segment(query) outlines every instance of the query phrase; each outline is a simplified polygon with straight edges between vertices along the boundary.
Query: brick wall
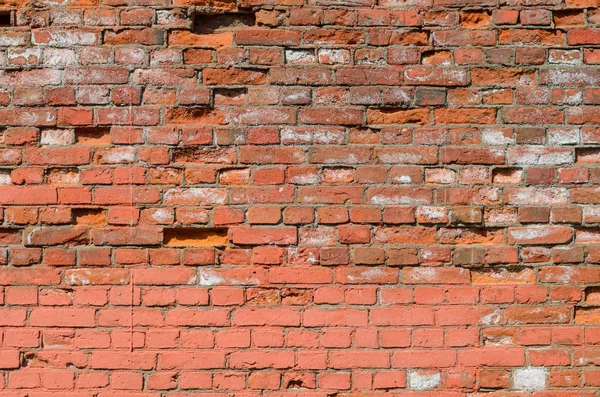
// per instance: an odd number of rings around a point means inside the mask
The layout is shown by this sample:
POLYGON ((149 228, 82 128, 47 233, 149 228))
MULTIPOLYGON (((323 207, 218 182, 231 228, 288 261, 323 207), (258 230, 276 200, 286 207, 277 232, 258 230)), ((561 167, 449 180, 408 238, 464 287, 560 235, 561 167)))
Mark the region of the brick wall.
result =
POLYGON ((0 0, 0 211, 0 397, 178 397, 192 395, 211 397, 360 397, 371 396, 478 397, 592 397, 600 395, 600 131, 600 3, 595 0, 99 0, 0 0))

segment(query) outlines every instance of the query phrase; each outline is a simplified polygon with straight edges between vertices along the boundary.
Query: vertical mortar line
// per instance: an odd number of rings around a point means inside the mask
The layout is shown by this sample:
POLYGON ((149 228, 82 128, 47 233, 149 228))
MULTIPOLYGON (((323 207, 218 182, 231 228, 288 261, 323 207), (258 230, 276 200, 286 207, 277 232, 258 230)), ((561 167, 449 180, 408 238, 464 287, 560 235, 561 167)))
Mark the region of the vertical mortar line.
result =
MULTIPOLYGON (((130 343, 130 352, 133 352, 134 346, 133 340, 134 336, 133 322, 134 320, 133 315, 134 294, 134 269, 130 269, 130 274, 130 343)), ((128 133, 129 143, 130 147, 133 147, 132 142, 133 118, 132 94, 130 89, 129 96, 129 106, 130 128, 128 133)), ((134 207, 133 206, 133 166, 137 157, 134 152, 134 162, 129 168, 129 173, 130 181, 129 185, 130 189, 130 208, 134 207)), ((130 235, 130 240, 134 239, 133 238, 133 225, 130 225, 129 231, 130 235)))

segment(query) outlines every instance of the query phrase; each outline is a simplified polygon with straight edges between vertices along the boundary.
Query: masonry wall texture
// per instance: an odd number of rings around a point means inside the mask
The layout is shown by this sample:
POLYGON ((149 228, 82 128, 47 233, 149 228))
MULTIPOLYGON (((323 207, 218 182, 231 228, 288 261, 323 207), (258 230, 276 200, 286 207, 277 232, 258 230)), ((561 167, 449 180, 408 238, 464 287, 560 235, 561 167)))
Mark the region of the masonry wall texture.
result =
POLYGON ((596 0, 0 0, 0 210, 0 397, 180 397, 190 395, 213 397, 366 397, 370 396, 455 397, 600 397, 600 5, 596 0))

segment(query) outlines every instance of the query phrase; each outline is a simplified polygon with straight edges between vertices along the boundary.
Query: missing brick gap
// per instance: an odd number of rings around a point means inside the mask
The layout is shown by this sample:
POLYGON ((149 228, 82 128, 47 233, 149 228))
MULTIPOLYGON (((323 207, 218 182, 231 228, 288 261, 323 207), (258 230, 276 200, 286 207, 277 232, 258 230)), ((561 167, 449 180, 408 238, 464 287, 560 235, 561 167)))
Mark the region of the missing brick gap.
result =
POLYGON ((575 324, 600 324, 600 307, 575 307, 575 315, 574 320, 575 324))
POLYGON ((171 246, 203 247, 220 246, 228 246, 228 240, 227 229, 223 228, 168 228, 164 230, 164 245, 171 246))
POLYGON ((566 22, 581 15, 583 18, 583 9, 566 9, 564 10, 553 10, 553 14, 554 20, 557 25, 563 25, 559 22, 563 22, 563 20, 566 22))
POLYGON ((248 89, 245 87, 241 88, 218 88, 214 89, 214 92, 215 96, 221 96, 229 98, 236 98, 246 96, 248 89))
POLYGON ((80 178, 79 169, 72 167, 63 167, 59 168, 49 168, 47 171, 47 177, 48 183, 55 185, 59 185, 63 186, 68 185, 75 185, 79 183, 80 178))
POLYGON ((110 128, 102 127, 92 127, 88 128, 75 128, 75 137, 76 143, 82 145, 97 146, 106 145, 110 144, 110 128))
POLYGON ((0 27, 9 27, 14 25, 14 23, 13 14, 11 10, 0 10, 0 27))
POLYGON ((195 13, 193 17, 193 32, 199 34, 208 34, 236 28, 242 28, 255 26, 256 22, 256 18, 254 12, 244 11, 236 12, 218 14, 213 14, 195 13))
POLYGON ((100 208, 73 208, 72 211, 72 217, 76 225, 102 225, 106 223, 106 219, 105 210, 100 208))
POLYGON ((17 228, 0 228, 0 244, 5 245, 9 245, 20 244, 21 240, 22 230, 17 228))
POLYGON ((585 303, 589 305, 600 306, 600 286, 590 286, 585 289, 585 303))

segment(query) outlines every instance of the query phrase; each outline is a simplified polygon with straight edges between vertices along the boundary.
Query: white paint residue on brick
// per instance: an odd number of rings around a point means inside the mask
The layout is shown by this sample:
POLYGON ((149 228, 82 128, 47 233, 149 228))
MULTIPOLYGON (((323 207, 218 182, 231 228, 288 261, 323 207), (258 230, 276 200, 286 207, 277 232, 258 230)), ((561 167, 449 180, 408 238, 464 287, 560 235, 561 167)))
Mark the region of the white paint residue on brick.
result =
MULTIPOLYGON (((322 144, 344 144, 344 136, 335 130, 325 129, 323 130, 316 130, 314 133, 314 139, 315 143, 322 144)), ((354 161, 356 158, 354 155, 354 161)))
POLYGON ((550 128, 548 131, 548 140, 549 144, 554 145, 573 145, 579 143, 579 128, 550 128))
POLYGON ((102 158, 106 163, 113 164, 117 164, 130 163, 134 161, 135 157, 135 152, 133 148, 125 147, 127 148, 118 148, 107 151, 103 154, 102 158))
POLYGON ((412 183, 412 178, 408 175, 400 175, 393 178, 393 182, 404 183, 408 184, 412 183))
POLYGON ((547 188, 543 189, 529 188, 521 188, 511 199, 511 204, 527 204, 538 205, 565 204, 568 202, 568 191, 563 188, 547 188))
POLYGON ((552 153, 542 154, 539 158, 538 165, 553 165, 568 164, 573 162, 573 155, 569 152, 570 153, 564 152, 556 152, 552 153))
POLYGON ((500 129, 486 129, 482 131, 482 143, 489 145, 503 145, 514 144, 515 142, 514 138, 510 136, 506 136, 504 131, 500 129))
POLYGON ((555 280, 559 282, 564 284, 568 284, 571 283, 571 280, 573 276, 576 272, 574 268, 572 267, 564 267, 564 273, 561 275, 555 275, 555 280))
POLYGON ((313 138, 313 134, 311 130, 306 129, 294 128, 282 128, 280 134, 281 132, 281 138, 282 142, 291 143, 311 143, 313 138))
POLYGON ((444 219, 447 215, 445 207, 438 207, 424 206, 417 209, 417 215, 425 217, 431 221, 440 221, 444 219))
POLYGON ((417 153, 404 153, 397 152, 393 153, 382 153, 378 156, 383 163, 404 164, 411 164, 418 163, 422 160, 423 156, 417 153))
POLYGON ((514 238, 518 240, 531 240, 536 239, 543 238, 553 233, 552 230, 548 230, 547 228, 543 227, 534 227, 530 228, 517 230, 513 230, 509 232, 512 236, 514 238))
POLYGON ((316 258, 312 252, 309 252, 308 254, 308 258, 305 260, 310 263, 315 264, 319 263, 319 260, 317 259, 316 258))
POLYGON ((0 185, 4 185, 11 184, 11 175, 10 171, 6 170, 1 170, 0 173, 0 185))
POLYGON ((286 63, 305 64, 310 64, 315 62, 314 50, 286 50, 285 55, 286 63))
POLYGON ((598 79, 595 74, 582 72, 580 70, 582 69, 554 69, 548 70, 548 83, 554 85, 576 85, 583 82, 588 85, 594 85, 598 83, 598 79))
POLYGON ((44 66, 74 66, 77 62, 77 56, 75 53, 75 51, 63 48, 48 48, 44 50, 44 66))
POLYGON ((518 390, 530 391, 541 390, 546 387, 547 370, 545 368, 533 367, 527 367, 529 368, 516 369, 513 373, 513 387, 518 390))
POLYGON ((152 213, 151 218, 155 221, 159 223, 166 223, 170 221, 172 217, 172 216, 171 212, 165 209, 157 209, 152 213))
POLYGON ((348 275, 347 277, 350 281, 354 281, 358 280, 363 281, 369 281, 376 277, 378 277, 382 275, 383 274, 382 270, 378 269, 370 269, 361 272, 359 277, 348 275))
POLYGON ((499 324, 502 318, 502 315, 499 309, 495 310, 489 314, 480 318, 480 323, 484 325, 495 325, 499 324))
POLYGON ((436 269, 427 267, 429 268, 415 268, 412 273, 412 280, 416 281, 420 281, 427 282, 432 280, 437 276, 437 272, 436 269))
POLYGON ((409 385, 411 389, 416 390, 423 390, 432 389, 438 387, 441 381, 441 376, 439 372, 434 373, 427 371, 414 371, 409 374, 409 385))
POLYGON ((226 199, 226 193, 225 189, 215 188, 173 188, 165 192, 164 196, 164 200, 168 201, 171 200, 181 200, 189 203, 210 204, 223 204, 226 199))
POLYGON ((27 240, 27 245, 32 245, 32 239, 35 233, 43 228, 39 227, 35 227, 37 228, 33 228, 29 233, 26 238, 27 240))
POLYGON ((209 270, 200 270, 199 279, 199 284, 205 286, 210 286, 219 285, 225 281, 219 274, 212 272, 209 270))
POLYGON ((74 134, 73 130, 69 130, 65 129, 64 130, 58 129, 54 129, 50 130, 43 130, 41 133, 40 143, 43 145, 68 145, 73 143, 74 139, 74 134))
POLYGON ((315 184, 319 182, 319 178, 317 174, 305 174, 303 175, 294 175, 290 180, 291 183, 296 184, 315 184))
POLYGON ((77 273, 79 274, 71 273, 69 276, 68 281, 70 285, 80 285, 85 286, 90 284, 90 283, 89 279, 85 276, 88 276, 92 273, 88 270, 84 270, 84 271, 77 273))
POLYGON ((348 63, 348 59, 349 55, 346 55, 345 50, 331 49, 320 49, 318 53, 320 59, 326 59, 330 62, 327 63, 336 63, 341 64, 348 63))
POLYGON ((192 284, 198 282, 198 284, 203 286, 226 285, 260 285, 260 279, 249 277, 244 278, 240 279, 228 278, 223 277, 219 274, 209 269, 201 269, 199 272, 199 277, 194 276, 189 279, 188 283, 192 284))
POLYGON ((396 195, 392 196, 380 195, 376 195, 371 198, 371 204, 380 205, 408 204, 427 204, 429 200, 406 196, 396 195))
POLYGON ((198 279, 196 275, 194 275, 189 278, 187 283, 188 285, 192 285, 196 284, 196 283, 198 279))
POLYGON ((437 254, 428 249, 423 249, 421 253, 421 258, 424 260, 428 260, 435 256, 437 254))
POLYGON ((456 171, 452 170, 440 168, 434 169, 425 169, 425 178, 427 183, 449 184, 454 182, 456 179, 456 171))
POLYGON ((24 63, 36 63, 41 56, 41 48, 31 48, 29 49, 9 49, 8 55, 8 59, 14 61, 22 58, 24 63))

